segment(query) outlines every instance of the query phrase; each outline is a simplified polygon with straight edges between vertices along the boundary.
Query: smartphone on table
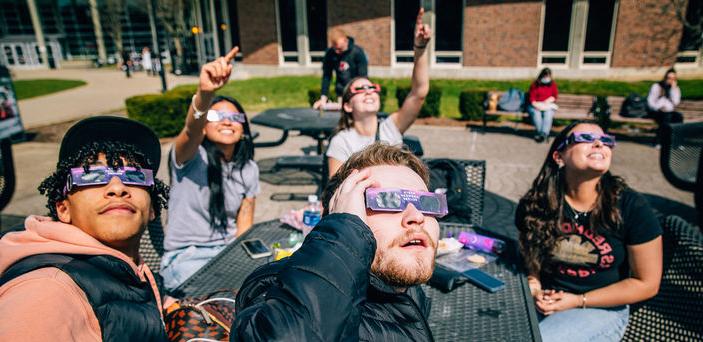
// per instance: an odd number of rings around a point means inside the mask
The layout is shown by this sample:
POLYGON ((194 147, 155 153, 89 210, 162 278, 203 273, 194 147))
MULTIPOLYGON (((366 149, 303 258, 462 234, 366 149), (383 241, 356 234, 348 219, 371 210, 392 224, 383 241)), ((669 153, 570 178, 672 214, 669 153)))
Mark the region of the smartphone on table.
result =
POLYGON ((497 292, 505 287, 505 283, 502 281, 485 272, 478 268, 474 268, 461 273, 463 276, 467 278, 470 282, 479 287, 490 292, 497 292))
POLYGON ((242 246, 249 256, 253 259, 257 259, 259 258, 271 256, 272 252, 270 248, 260 239, 249 239, 242 242, 242 246))

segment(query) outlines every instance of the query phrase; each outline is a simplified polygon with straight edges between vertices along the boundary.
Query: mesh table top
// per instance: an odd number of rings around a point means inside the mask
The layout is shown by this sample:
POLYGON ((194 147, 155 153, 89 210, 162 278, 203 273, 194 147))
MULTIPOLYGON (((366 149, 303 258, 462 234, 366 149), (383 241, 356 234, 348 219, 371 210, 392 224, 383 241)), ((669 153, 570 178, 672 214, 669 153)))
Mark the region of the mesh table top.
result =
MULTIPOLYGON (((426 285, 421 286, 432 300, 431 313, 428 321, 435 339, 439 341, 479 340, 502 341, 540 341, 537 319, 524 275, 518 273, 512 264, 501 262, 495 262, 486 266, 485 270, 505 282, 505 288, 495 293, 489 293, 470 284, 463 285, 449 293, 443 293, 426 285)), ((253 238, 261 238, 267 245, 286 238, 294 230, 274 220, 255 225, 250 230, 228 246, 205 266, 188 279, 172 294, 177 297, 206 295, 222 288, 239 288, 248 275, 256 268, 268 262, 267 258, 251 259, 241 246, 241 241, 253 238)), ((448 231, 458 231, 469 227, 465 225, 452 224, 442 224, 442 237, 448 231)))

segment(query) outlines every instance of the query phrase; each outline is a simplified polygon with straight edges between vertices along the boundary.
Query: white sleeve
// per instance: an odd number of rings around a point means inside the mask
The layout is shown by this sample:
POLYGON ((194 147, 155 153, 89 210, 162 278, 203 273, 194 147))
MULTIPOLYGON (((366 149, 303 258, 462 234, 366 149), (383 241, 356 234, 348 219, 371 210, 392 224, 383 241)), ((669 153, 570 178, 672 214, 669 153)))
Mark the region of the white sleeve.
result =
POLYGON ((392 119, 388 118, 381 123, 379 127, 380 130, 379 135, 380 140, 387 142, 392 145, 401 145, 403 141, 403 137, 399 130, 392 119))
POLYGON ((345 162, 349 157, 353 153, 347 149, 344 137, 344 130, 334 135, 331 140, 326 153, 327 157, 333 158, 341 162, 345 162))
POLYGON ((679 87, 678 86, 676 87, 671 89, 670 93, 671 99, 673 106, 676 106, 680 104, 681 98, 681 92, 679 87))
POLYGON ((656 111, 660 109, 659 101, 658 100, 661 90, 657 83, 654 83, 651 87, 649 93, 647 97, 647 102, 648 106, 651 110, 656 111))

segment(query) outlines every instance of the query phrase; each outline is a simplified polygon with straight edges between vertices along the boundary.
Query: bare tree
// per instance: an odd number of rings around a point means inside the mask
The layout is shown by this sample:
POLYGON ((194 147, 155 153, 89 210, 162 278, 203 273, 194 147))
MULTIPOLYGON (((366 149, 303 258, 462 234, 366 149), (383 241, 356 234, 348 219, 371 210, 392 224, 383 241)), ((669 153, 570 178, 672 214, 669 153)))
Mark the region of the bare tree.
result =
POLYGON ((156 8, 157 17, 165 28, 172 40, 176 51, 176 56, 178 60, 178 66, 174 65, 174 69, 180 69, 185 65, 184 40, 189 31, 185 18, 186 2, 185 0, 158 0, 156 8))
POLYGON ((122 21, 125 11, 125 0, 102 0, 100 8, 101 14, 101 18, 109 32, 107 32, 113 41, 116 49, 121 57, 123 52, 122 25, 122 21))

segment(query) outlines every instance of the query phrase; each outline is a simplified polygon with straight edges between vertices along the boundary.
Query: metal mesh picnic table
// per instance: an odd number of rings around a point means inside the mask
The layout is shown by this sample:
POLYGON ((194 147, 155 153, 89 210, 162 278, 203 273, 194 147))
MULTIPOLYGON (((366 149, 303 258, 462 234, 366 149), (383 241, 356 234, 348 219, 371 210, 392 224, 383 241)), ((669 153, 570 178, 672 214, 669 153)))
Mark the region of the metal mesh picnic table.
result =
MULTIPOLYGON (((470 284, 463 285, 449 293, 443 293, 426 285, 422 285, 427 294, 432 299, 431 314, 428 321, 436 341, 464 341, 468 340, 495 341, 540 341, 537 320, 525 278, 511 262, 498 261, 485 266, 485 270, 505 282, 505 288, 495 293, 489 293, 470 284)), ((286 239, 293 230, 275 220, 257 224, 227 247, 206 265, 187 280, 171 294, 177 297, 206 295, 222 288, 239 288, 248 275, 256 268, 268 262, 267 258, 251 259, 240 245, 244 239, 259 238, 268 244, 286 239)), ((442 223, 442 237, 449 231, 457 231, 468 228, 468 225, 442 223)))

